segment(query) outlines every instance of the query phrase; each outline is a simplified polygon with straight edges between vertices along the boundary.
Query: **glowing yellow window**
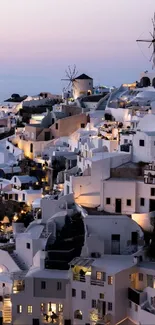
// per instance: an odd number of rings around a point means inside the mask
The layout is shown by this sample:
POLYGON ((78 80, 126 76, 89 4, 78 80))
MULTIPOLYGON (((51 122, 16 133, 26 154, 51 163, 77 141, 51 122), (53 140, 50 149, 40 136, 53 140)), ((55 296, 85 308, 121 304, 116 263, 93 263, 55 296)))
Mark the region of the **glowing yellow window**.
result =
POLYGON ((28 314, 32 314, 32 305, 28 305, 27 310, 28 314))

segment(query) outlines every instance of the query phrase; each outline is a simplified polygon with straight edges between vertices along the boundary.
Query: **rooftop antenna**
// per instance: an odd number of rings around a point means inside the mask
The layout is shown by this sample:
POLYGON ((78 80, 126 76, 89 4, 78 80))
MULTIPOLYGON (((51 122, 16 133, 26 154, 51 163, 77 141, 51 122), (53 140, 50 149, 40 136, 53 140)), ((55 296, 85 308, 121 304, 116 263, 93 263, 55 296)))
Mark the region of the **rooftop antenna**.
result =
POLYGON ((74 83, 74 88, 75 86, 75 80, 77 76, 78 72, 76 68, 76 65, 72 66, 74 67, 68 66, 68 69, 66 69, 65 74, 66 74, 66 78, 60 80, 67 82, 68 82, 68 84, 65 89, 65 91, 70 90, 71 92, 73 85, 73 81, 74 83))
POLYGON ((154 69, 155 67, 155 12, 154 14, 154 18, 152 19, 153 29, 153 33, 150 32, 151 37, 153 38, 151 39, 139 39, 135 41, 138 43, 140 42, 145 43, 149 43, 148 49, 149 47, 150 49, 152 45, 153 47, 153 51, 151 56, 149 60, 151 62, 152 60, 153 66, 152 64, 152 69, 154 69))

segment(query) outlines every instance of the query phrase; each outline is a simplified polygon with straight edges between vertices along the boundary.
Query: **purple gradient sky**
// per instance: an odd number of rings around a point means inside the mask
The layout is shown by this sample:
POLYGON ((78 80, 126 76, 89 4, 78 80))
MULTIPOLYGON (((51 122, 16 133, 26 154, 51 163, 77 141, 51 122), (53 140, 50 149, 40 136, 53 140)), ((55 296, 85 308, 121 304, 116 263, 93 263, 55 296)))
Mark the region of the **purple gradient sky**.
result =
MULTIPOLYGON (((65 76, 64 71, 67 66, 76 63, 78 69, 80 73, 84 72, 94 77, 95 83, 112 84, 118 85, 124 82, 128 82, 138 79, 140 72, 145 69, 151 69, 151 66, 146 58, 142 54, 135 41, 142 34, 149 37, 149 31, 151 31, 151 21, 155 8, 155 0, 2 0, 0 8, 1 17, 0 22, 0 100, 11 92, 29 93, 31 94, 43 91, 59 92, 63 86, 60 79, 65 76)), ((148 58, 148 53, 143 50, 148 58)))

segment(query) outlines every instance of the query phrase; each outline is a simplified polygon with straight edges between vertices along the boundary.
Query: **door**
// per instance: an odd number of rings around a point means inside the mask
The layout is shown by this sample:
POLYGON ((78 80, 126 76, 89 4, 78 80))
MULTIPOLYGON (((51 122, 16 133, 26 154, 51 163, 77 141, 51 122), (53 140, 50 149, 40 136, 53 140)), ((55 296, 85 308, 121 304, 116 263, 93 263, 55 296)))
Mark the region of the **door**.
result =
POLYGON ((111 236, 111 254, 119 255, 120 253, 120 236, 119 234, 115 234, 111 236))
POLYGON ((104 300, 102 303, 102 316, 105 316, 106 312, 106 302, 104 300))
POLYGON ((138 243, 138 232, 132 232, 131 235, 131 244, 133 245, 137 245, 138 243))
POLYGON ((121 213, 122 211, 122 204, 121 199, 116 199, 115 202, 115 212, 117 213, 121 213))
POLYGON ((155 200, 154 199, 150 199, 150 205, 149 210, 150 212, 155 211, 155 200))

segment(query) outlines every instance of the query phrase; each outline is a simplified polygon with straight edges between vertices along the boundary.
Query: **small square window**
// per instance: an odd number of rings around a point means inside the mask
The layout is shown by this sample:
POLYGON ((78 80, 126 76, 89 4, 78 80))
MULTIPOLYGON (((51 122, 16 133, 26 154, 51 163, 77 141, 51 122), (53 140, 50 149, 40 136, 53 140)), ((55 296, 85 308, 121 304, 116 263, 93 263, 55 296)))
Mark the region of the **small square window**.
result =
POLYGON ((143 281, 143 274, 141 273, 139 273, 139 281, 143 281))
POLYGON ((111 201, 111 199, 110 198, 106 198, 106 204, 109 205, 110 205, 111 201))
POLYGON ((108 302, 108 311, 112 311, 112 303, 110 302, 108 302))
POLYGON ((28 305, 27 308, 27 310, 28 314, 32 314, 32 305, 28 305))
POLYGON ((132 308, 132 303, 129 299, 129 308, 132 308))
POLYGON ((138 310, 138 305, 135 304, 135 312, 139 311, 138 310))
POLYGON ((144 198, 140 198, 140 204, 141 206, 145 206, 145 199, 144 198))
POLYGON ((113 277, 112 276, 108 276, 108 285, 112 285, 113 283, 113 277))
POLYGON ((127 206, 131 206, 131 199, 127 199, 127 206))
POLYGON ((83 122, 81 125, 81 128, 85 128, 85 124, 83 122))
POLYGON ((81 293, 81 299, 86 299, 86 292, 82 290, 81 293))
POLYGON ((72 297, 76 297, 76 289, 72 288, 72 297))
POLYGON ((27 243, 26 245, 27 249, 30 249, 30 243, 27 243))
POLYGON ((45 281, 41 281, 41 289, 46 289, 46 282, 45 281))
POLYGON ((99 299, 104 299, 104 294, 102 293, 100 293, 99 297, 101 298, 99 299))
POLYGON ((61 282, 57 282, 57 289, 59 292, 62 288, 62 286, 61 282))
POLYGON ((145 144, 144 140, 139 140, 139 146, 143 146, 144 148, 145 144))
POLYGON ((124 144, 127 144, 128 143, 128 139, 124 139, 124 144))
POLYGON ((92 302, 92 308, 96 308, 97 307, 97 303, 96 300, 93 299, 92 302))

